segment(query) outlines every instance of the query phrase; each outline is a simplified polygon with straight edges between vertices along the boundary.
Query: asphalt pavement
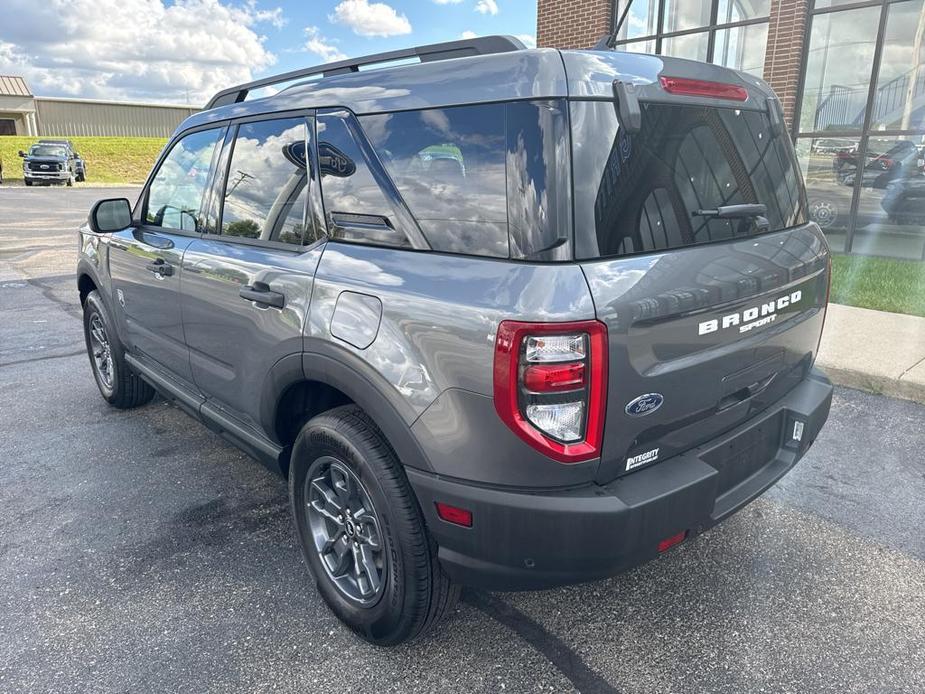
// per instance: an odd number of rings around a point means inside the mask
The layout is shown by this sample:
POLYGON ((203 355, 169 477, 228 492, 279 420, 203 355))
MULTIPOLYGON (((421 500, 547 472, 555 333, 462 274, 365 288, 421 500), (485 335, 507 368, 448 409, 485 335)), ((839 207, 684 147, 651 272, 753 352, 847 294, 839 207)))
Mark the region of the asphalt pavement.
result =
POLYGON ((550 591, 517 594, 468 591, 452 619, 420 642, 391 650, 372 647, 351 634, 327 611, 309 577, 291 531, 285 483, 162 400, 129 413, 110 409, 99 397, 83 350, 74 273, 77 228, 96 197, 137 196, 138 189, 0 189, 0 692, 731 692, 924 692, 925 681, 925 406, 838 388, 829 422, 807 458, 769 493, 721 525, 637 569, 607 581, 550 591))

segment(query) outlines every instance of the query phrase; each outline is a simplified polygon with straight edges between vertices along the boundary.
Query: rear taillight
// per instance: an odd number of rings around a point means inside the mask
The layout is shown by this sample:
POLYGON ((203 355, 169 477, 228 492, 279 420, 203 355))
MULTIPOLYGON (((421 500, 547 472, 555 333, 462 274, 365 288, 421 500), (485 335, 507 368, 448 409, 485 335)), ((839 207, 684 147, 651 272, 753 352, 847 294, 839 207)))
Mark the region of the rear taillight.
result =
POLYGON ((592 320, 569 323, 533 323, 504 321, 499 325, 495 345, 494 368, 494 402, 499 416, 524 441, 551 458, 563 463, 577 463, 600 456, 607 388, 607 334, 605 324, 592 320))
POLYGON ((678 77, 660 76, 660 82, 665 91, 671 94, 743 101, 748 100, 748 91, 744 87, 737 85, 694 79, 678 77))

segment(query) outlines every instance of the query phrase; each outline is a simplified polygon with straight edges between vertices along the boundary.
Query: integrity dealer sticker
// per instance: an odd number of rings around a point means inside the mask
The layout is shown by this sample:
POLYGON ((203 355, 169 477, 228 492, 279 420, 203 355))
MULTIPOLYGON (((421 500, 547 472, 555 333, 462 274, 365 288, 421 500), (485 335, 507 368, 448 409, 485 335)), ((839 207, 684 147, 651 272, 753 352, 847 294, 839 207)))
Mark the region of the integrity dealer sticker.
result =
POLYGON ((626 462, 626 471, 628 471, 658 459, 659 448, 656 448, 641 454, 628 458, 626 462))

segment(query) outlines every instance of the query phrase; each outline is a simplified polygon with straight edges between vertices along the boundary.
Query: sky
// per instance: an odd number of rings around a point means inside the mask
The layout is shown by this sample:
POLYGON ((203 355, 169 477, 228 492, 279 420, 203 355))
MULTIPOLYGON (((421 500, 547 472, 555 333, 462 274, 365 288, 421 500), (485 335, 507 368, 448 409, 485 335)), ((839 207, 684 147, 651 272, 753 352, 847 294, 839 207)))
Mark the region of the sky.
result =
POLYGON ((23 76, 35 95, 127 100, 202 105, 216 91, 254 78, 349 57, 480 35, 515 34, 529 45, 535 44, 536 0, 4 0, 0 0, 0 74, 23 76))

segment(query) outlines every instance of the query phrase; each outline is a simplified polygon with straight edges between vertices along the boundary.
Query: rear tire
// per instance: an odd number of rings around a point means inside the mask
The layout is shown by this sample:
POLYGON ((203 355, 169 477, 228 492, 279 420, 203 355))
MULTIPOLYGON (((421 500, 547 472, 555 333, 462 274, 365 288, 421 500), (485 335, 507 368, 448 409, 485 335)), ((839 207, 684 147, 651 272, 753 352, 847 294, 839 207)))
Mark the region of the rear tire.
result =
POLYGON ((132 370, 124 358, 124 349, 119 340, 112 321, 98 291, 93 290, 87 297, 84 304, 84 313, 83 320, 85 341, 93 375, 102 396, 111 405, 120 409, 128 409, 147 404, 154 396, 155 390, 132 370))
POLYGON ((437 560, 436 545, 425 527, 423 517, 400 462, 373 421, 358 407, 350 404, 319 415, 304 425, 293 446, 289 478, 290 496, 295 527, 303 553, 323 599, 338 618, 368 642, 384 646, 396 645, 424 634, 451 611, 459 598, 459 587, 451 583, 437 560), (379 542, 366 542, 377 535, 379 542))

